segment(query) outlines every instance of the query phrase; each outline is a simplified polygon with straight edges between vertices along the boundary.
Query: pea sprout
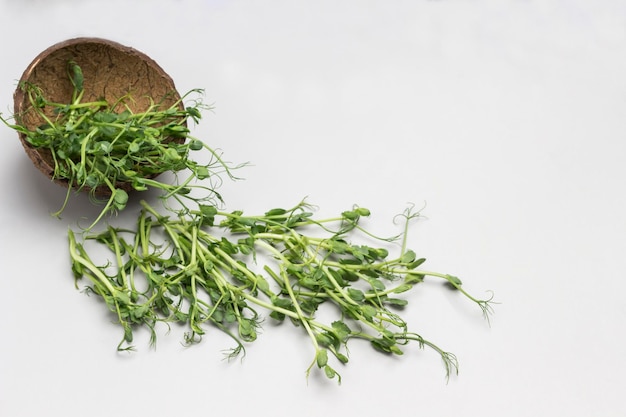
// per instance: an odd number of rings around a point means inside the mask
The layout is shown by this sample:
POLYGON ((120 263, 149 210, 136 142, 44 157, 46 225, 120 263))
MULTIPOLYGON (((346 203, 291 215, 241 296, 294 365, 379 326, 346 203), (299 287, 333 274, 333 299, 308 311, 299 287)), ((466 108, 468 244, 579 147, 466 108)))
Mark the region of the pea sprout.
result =
POLYGON ((192 90, 170 105, 163 107, 163 100, 154 101, 143 111, 132 111, 130 95, 110 103, 104 100, 85 102, 81 67, 69 61, 68 74, 73 87, 71 103, 50 102, 38 86, 27 83, 20 84, 40 124, 34 130, 0 117, 5 124, 19 133, 30 146, 50 154, 54 165, 53 179, 68 184, 66 199, 56 216, 63 212, 72 189, 89 191, 94 201, 105 204, 97 218, 78 237, 71 228, 68 233, 70 261, 77 289, 81 280, 88 281, 84 291, 99 296, 123 330, 118 351, 134 351, 134 332, 139 328, 149 329, 151 346, 156 344, 159 325, 183 324, 186 328, 183 338, 186 344, 199 343, 211 328, 217 328, 232 338, 234 344, 227 358, 245 355, 247 344, 256 341, 264 320, 293 324, 312 343, 312 360, 305 373, 308 378, 313 369, 319 369, 329 378, 342 382, 338 367, 349 362, 347 344, 352 340, 366 341, 376 351, 391 355, 404 355, 404 346, 412 342, 436 351, 443 361, 446 378, 459 372, 457 357, 414 331, 400 314, 408 302, 406 294, 427 279, 438 279, 478 306, 487 320, 492 312, 493 296, 478 299, 465 290, 459 277, 422 269, 425 260, 408 247, 409 223, 421 214, 411 206, 393 219, 403 221, 401 233, 388 237, 374 235, 360 222, 371 215, 370 209, 354 206, 334 217, 317 219, 313 206, 304 200, 290 208, 273 208, 259 215, 247 215, 243 210, 225 211, 218 189, 223 175, 236 180, 232 171, 246 164, 231 166, 221 154, 190 133, 188 122, 199 123, 202 111, 211 108, 201 103, 202 90, 192 90), (161 190, 162 211, 144 199, 134 227, 122 228, 105 221, 105 228, 95 231, 94 226, 103 221, 105 215, 122 211, 128 203, 128 191, 161 190), (97 262, 86 244, 92 242, 107 253, 106 262, 97 262), (173 172, 177 180, 171 183, 158 179, 158 174, 173 172), (208 151, 208 162, 200 163, 193 152, 208 151))
MULTIPOLYGON (((307 376, 314 367, 321 368, 328 378, 342 378, 328 358, 333 357, 340 364, 348 363, 347 344, 350 339, 366 340, 377 351, 395 355, 403 355, 403 346, 410 342, 434 349, 441 357, 448 378, 459 370, 456 357, 412 330, 398 312, 409 302, 400 296, 428 278, 440 279, 456 288, 486 313, 491 313, 492 298, 482 300, 473 297, 463 289, 459 278, 420 269, 425 260, 409 249, 392 258, 387 247, 352 243, 351 239, 368 236, 361 232, 360 218, 371 215, 366 208, 354 208, 333 219, 317 220, 304 201, 290 209, 273 209, 259 216, 246 216, 242 211, 226 212, 208 204, 182 215, 164 215, 145 201, 141 201, 143 209, 134 230, 109 227, 105 232, 88 234, 85 238, 106 245, 112 255, 106 266, 98 266, 87 257, 83 246, 70 235, 70 250, 76 279, 88 278, 91 291, 101 296, 123 329, 122 350, 133 349, 132 331, 137 326, 145 326, 150 330, 152 343, 156 342, 158 322, 184 324, 189 329, 184 338, 188 344, 199 343, 210 325, 224 331, 236 343, 228 357, 245 353, 245 344, 256 340, 264 316, 279 322, 292 322, 310 338, 314 351, 312 363, 306 370, 307 376), (335 318, 323 322, 315 316, 322 305, 330 306, 335 318)), ((395 240, 380 237, 380 242, 389 246, 395 240)), ((414 217, 407 214, 406 223, 414 217)))
POLYGON ((31 130, 18 123, 14 125, 0 115, 3 122, 21 134, 29 145, 40 151, 49 154, 53 162, 52 179, 63 182, 69 186, 62 208, 52 214, 58 217, 66 207, 72 190, 89 192, 94 202, 104 202, 104 207, 88 229, 93 228, 105 215, 119 212, 126 207, 130 191, 144 191, 150 188, 163 191, 163 199, 190 200, 197 202, 221 201, 221 195, 216 191, 221 173, 233 178, 233 167, 223 160, 221 154, 190 134, 188 122, 199 122, 203 111, 212 108, 202 103, 203 90, 194 88, 170 105, 164 105, 166 96, 157 101, 152 100, 144 111, 132 111, 133 97, 127 95, 111 103, 104 100, 84 102, 83 72, 72 60, 68 64, 68 74, 73 87, 71 103, 58 103, 48 100, 40 87, 24 81, 19 86, 25 94, 30 105, 27 111, 34 112, 36 119, 43 122, 31 130), (187 177, 173 184, 154 179, 165 172, 186 173, 187 177), (209 151, 208 163, 201 163, 191 154, 201 150, 209 151))

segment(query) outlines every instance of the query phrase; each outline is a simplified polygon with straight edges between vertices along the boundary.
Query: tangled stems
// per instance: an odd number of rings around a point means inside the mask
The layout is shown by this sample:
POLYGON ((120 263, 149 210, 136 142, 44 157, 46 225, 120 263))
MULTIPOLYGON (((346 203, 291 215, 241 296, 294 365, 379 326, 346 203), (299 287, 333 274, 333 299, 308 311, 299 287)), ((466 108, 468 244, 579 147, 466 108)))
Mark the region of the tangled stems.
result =
MULTIPOLYGON (((150 188, 162 191, 164 200, 204 202, 215 202, 222 199, 216 191, 222 173, 234 178, 232 170, 217 152, 200 140, 190 135, 187 123, 191 121, 197 123, 201 118, 201 112, 210 108, 203 104, 200 98, 203 90, 193 89, 170 105, 164 105, 166 97, 157 102, 151 99, 148 109, 135 113, 131 106, 133 98, 129 96, 121 97, 113 103, 102 100, 84 102, 83 75, 79 66, 70 61, 68 65, 68 76, 73 86, 73 91, 70 103, 57 103, 48 100, 38 86, 25 82, 20 85, 30 104, 29 110, 42 124, 33 129, 27 129, 24 125, 11 123, 0 116, 5 124, 20 133, 31 146, 50 154, 53 164, 53 179, 68 183, 68 192, 62 206, 54 215, 59 216, 65 208, 72 190, 88 190, 95 202, 101 202, 103 196, 104 207, 88 229, 90 229, 107 214, 118 212, 126 207, 128 200, 128 190, 144 191, 150 188), (175 184, 160 181, 153 179, 164 172, 187 173, 185 178, 175 184), (200 163, 190 155, 193 151, 208 150, 208 162, 200 163), (192 193, 197 188, 200 192, 192 193)), ((20 114, 16 119, 21 120, 26 115, 20 114)))
POLYGON ((194 89, 169 106, 153 100, 146 110, 133 113, 130 95, 109 103, 103 99, 85 103, 82 71, 74 62, 68 63, 68 74, 74 90, 69 104, 51 103, 37 86, 23 82, 21 86, 40 125, 31 131, 22 125, 9 122, 0 115, 1 121, 21 134, 28 144, 50 154, 54 167, 54 179, 68 183, 67 197, 57 216, 63 211, 72 189, 90 191, 94 201, 104 203, 104 208, 79 239, 69 230, 69 250, 75 282, 87 280, 86 292, 100 296, 124 331, 118 350, 133 350, 134 330, 143 327, 149 329, 151 346, 157 342, 157 325, 183 324, 188 329, 183 338, 187 344, 198 343, 212 326, 230 336, 235 343, 228 357, 245 354, 245 344, 255 341, 264 319, 292 323, 310 339, 315 354, 305 374, 320 368, 328 378, 342 380, 333 363, 348 364, 347 343, 354 338, 366 341, 376 350, 391 355, 403 355, 403 345, 413 342, 439 353, 448 377, 459 370, 456 357, 410 329, 400 312, 409 302, 401 296, 429 277, 442 280, 479 307, 487 319, 492 312, 492 299, 477 299, 466 291, 458 277, 420 269, 425 260, 407 248, 409 223, 420 214, 409 208, 395 218, 404 220, 402 233, 391 237, 375 236, 359 222, 371 212, 366 208, 354 207, 333 218, 315 219, 312 207, 303 201, 288 209, 276 208, 252 217, 241 211, 223 212, 215 205, 222 200, 217 190, 223 173, 233 179, 232 169, 217 152, 189 133, 188 121, 199 122, 202 110, 208 108, 196 97, 203 91, 194 89), (129 190, 142 191, 149 189, 160 189, 165 215, 144 201, 134 229, 123 229, 108 225, 98 233, 92 229, 106 215, 126 208, 129 190), (92 258, 86 245, 91 242, 108 249, 108 259, 100 264, 92 258), (172 171, 178 179, 172 184, 157 180, 156 175, 172 171), (200 163, 192 157, 192 151, 208 151, 208 162, 200 163), (377 245, 353 242, 360 238, 366 242, 376 241, 377 245), (322 320, 320 308, 332 316, 322 320), (400 246, 399 254, 389 254, 400 246), (108 196, 102 202, 98 195, 108 196))
MULTIPOLYGON (((280 322, 289 321, 301 328, 311 341, 314 351, 313 359, 305 374, 316 368, 322 369, 326 377, 342 379, 329 358, 333 356, 340 365, 348 363, 346 344, 351 339, 365 339, 376 351, 398 355, 403 354, 402 346, 410 342, 433 349, 442 357, 447 377, 459 370, 455 356, 411 330, 397 311, 408 303, 406 299, 397 297, 428 277, 443 279, 488 313, 491 300, 477 300, 462 289, 459 278, 420 269, 424 260, 405 248, 398 257, 391 257, 387 248, 352 243, 349 239, 372 238, 359 223, 361 217, 370 215, 369 210, 357 207, 331 219, 315 220, 308 204, 302 202, 290 209, 273 209, 260 216, 245 216, 242 211, 224 212, 211 205, 200 205, 197 210, 164 216, 144 200, 135 230, 127 230, 110 227, 104 232, 88 234, 86 238, 103 244, 113 253, 106 265, 98 266, 88 257, 83 245, 70 236, 70 250, 76 279, 87 278, 89 291, 101 296, 125 332, 118 349, 132 349, 133 329, 144 324, 150 331, 152 344, 156 341, 156 323, 183 323, 189 328, 184 338, 188 344, 199 342, 211 325, 227 333, 235 342, 229 358, 245 352, 245 344, 256 339, 264 317, 280 322), (318 312, 321 305, 328 305, 334 317, 328 321, 320 320, 318 312)), ((395 239, 378 238, 383 244, 395 239)))

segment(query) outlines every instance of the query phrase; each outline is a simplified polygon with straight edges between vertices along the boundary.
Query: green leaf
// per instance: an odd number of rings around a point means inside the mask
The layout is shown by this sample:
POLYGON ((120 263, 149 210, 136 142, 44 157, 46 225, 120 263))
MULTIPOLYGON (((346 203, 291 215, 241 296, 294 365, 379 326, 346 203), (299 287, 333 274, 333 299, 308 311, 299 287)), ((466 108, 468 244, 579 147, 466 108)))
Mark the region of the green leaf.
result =
POLYGON ((390 348, 393 344, 394 342, 384 338, 378 338, 380 339, 375 339, 371 341, 372 346, 376 349, 380 351, 389 353, 390 352, 390 348))
POLYGON ((423 282, 424 278, 424 274, 410 274, 412 275, 407 275, 404 281, 405 284, 410 284, 412 285, 417 284, 423 282))
POLYGON ((339 274, 344 282, 347 281, 352 282, 356 282, 359 280, 359 276, 354 272, 349 270, 338 270, 339 274))
POLYGON ((265 216, 269 217, 273 216, 277 216, 282 215, 286 213, 286 210, 281 208, 277 208, 269 210, 265 214, 265 216))
POLYGON ((272 311, 269 315, 269 317, 280 322, 284 321, 285 317, 286 317, 285 314, 276 311, 272 311))
POLYGON ((339 263, 345 265, 360 265, 364 262, 363 261, 355 258, 343 258, 339 260, 339 263))
POLYGON ((373 289, 377 291, 384 291, 386 287, 384 283, 381 281, 377 279, 370 279, 369 282, 373 289))
POLYGON ((102 141, 97 143, 100 150, 108 154, 109 153, 110 153, 113 147, 111 143, 107 141, 102 141))
POLYGON ((70 73, 70 77, 73 85, 75 89, 79 92, 83 91, 83 87, 84 77, 81 68, 77 63, 73 61, 69 61, 70 73))
POLYGON ((214 268, 215 265, 214 264, 210 259, 208 259, 201 265, 203 266, 203 270, 207 273, 211 273, 211 272, 214 268))
POLYGON ((362 261, 365 257, 369 255, 370 251, 370 248, 366 246, 360 245, 355 245, 351 247, 351 252, 354 257, 362 261))
MULTIPOLYGON (((343 279, 342 275, 338 270, 334 269, 328 269, 328 272, 337 283, 340 287, 347 287, 348 283, 343 279)), ((322 269, 319 268, 315 270, 315 274, 316 278, 323 279, 325 278, 324 273, 322 269)), ((332 284, 328 286, 332 287, 332 284)))
POLYGON ((237 247, 230 242, 226 237, 222 237, 219 243, 220 248, 226 253, 230 255, 236 254, 237 252, 237 247))
POLYGON ((377 314, 377 310, 373 306, 367 305, 365 305, 360 308, 361 313, 367 321, 371 322, 376 315, 377 314))
POLYGON ((275 296, 271 298, 271 300, 273 305, 287 310, 293 310, 293 304, 291 300, 287 298, 282 298, 275 296))
POLYGON ((98 176, 95 174, 91 174, 86 177, 85 182, 86 185, 91 188, 95 188, 100 185, 100 182, 98 176))
POLYGON ((117 291, 113 294, 115 299, 118 303, 120 303, 126 305, 131 303, 130 298, 128 294, 122 291, 117 291))
POLYGON ((133 335, 132 328, 127 324, 125 324, 123 325, 124 329, 124 339, 127 343, 131 343, 133 340, 133 335))
MULTIPOLYGON (((126 109, 118 114, 114 113, 106 113, 104 114, 109 114, 113 117, 112 118, 111 122, 116 120, 120 122, 126 121, 132 114, 128 109, 126 109)), ((98 114, 100 113, 95 113, 98 114)))
POLYGON ((177 162, 181 160, 181 157, 175 148, 167 148, 164 152, 163 159, 168 163, 173 163, 177 162))
POLYGON ((293 227, 298 223, 303 222, 307 222, 309 218, 314 214, 310 212, 303 212, 293 215, 293 213, 285 223, 286 227, 293 227))
POLYGON ((415 260, 416 256, 415 252, 411 250, 407 250, 402 256, 400 260, 402 263, 409 264, 413 262, 415 260))
POLYGON ((324 302, 325 300, 321 298, 315 297, 309 297, 300 302, 300 307, 302 311, 308 314, 313 315, 317 310, 320 304, 324 302))
POLYGON ((224 320, 227 323, 234 323, 237 319, 236 315, 231 311, 229 311, 225 313, 224 320))
POLYGON ((270 287, 268 281, 262 276, 261 275, 257 275, 257 279, 256 284, 259 290, 263 291, 261 292, 266 292, 270 290, 270 287))
POLYGON ((201 113, 198 108, 194 107, 187 107, 185 110, 196 122, 200 119, 201 119, 201 113))
POLYGON ((322 333, 316 333, 315 336, 316 341, 322 346, 332 346, 334 343, 334 339, 331 335, 326 332, 322 333))
POLYGON ((412 269, 414 269, 418 267, 423 264, 426 260, 425 258, 420 258, 413 261, 407 265, 407 268, 412 269))
POLYGON ((148 304, 144 304, 132 309, 131 312, 132 316, 136 319, 141 319, 149 309, 149 305, 148 304))
POLYGON ((328 357, 327 350, 325 349, 321 349, 317 351, 316 357, 317 367, 322 368, 326 366, 328 362, 328 357))
POLYGON ((202 141, 198 140, 192 140, 189 144, 189 148, 192 150, 197 151, 202 149, 203 147, 204 146, 202 141))
POLYGON ((109 126, 104 125, 99 127, 99 131, 102 136, 110 139, 114 139, 118 135, 119 131, 115 127, 109 126))
POLYGON ((348 288, 347 291, 348 296, 353 300, 357 302, 361 302, 365 299, 365 295, 364 294, 361 290, 354 288, 348 288))
POLYGON ((412 286, 414 285, 405 283, 405 284, 398 285, 397 287, 393 289, 393 293, 398 294, 411 290, 414 287, 412 286))
POLYGON ((447 275, 446 278, 452 285, 457 286, 461 286, 462 284, 462 282, 458 277, 450 275, 447 275))
POLYGON ((210 175, 210 173, 207 167, 203 166, 196 166, 193 170, 196 177, 200 180, 207 179, 210 175))
POLYGON ((389 348, 391 353, 396 354, 394 355, 399 355, 399 356, 404 354, 404 352, 396 345, 394 345, 389 348))
POLYGON ((387 250, 383 248, 380 248, 376 249, 376 255, 379 259, 383 259, 387 257, 389 253, 388 250, 387 250))
POLYGON ((399 307, 403 307, 407 305, 408 305, 408 301, 403 299, 393 298, 386 298, 385 300, 385 304, 387 304, 399 307))
POLYGON ((114 198, 114 202, 115 208, 119 210, 123 209, 126 205, 129 197, 126 191, 122 190, 124 189, 117 189, 116 188, 113 196, 114 198))
POLYGON ((160 133, 159 129, 152 127, 145 127, 143 131, 147 138, 155 138, 159 137, 161 132, 160 133))
MULTIPOLYGON (((175 124, 170 124, 164 127, 164 136, 172 138, 182 138, 186 137, 186 136, 189 131, 186 127, 181 125, 175 124)), ((191 142, 199 142, 197 139, 191 142)), ((194 150, 199 150, 197 149, 191 149, 194 150)), ((194 145, 194 147, 196 146, 198 145, 194 145)))
POLYGON ((216 207, 215 207, 211 205, 200 205, 199 207, 201 215, 202 215, 202 224, 210 226, 214 226, 214 219, 218 212, 216 207))
POLYGON ((132 188, 138 191, 145 191, 148 189, 144 182, 142 178, 138 177, 134 177, 132 181, 132 188))
POLYGON ((128 147, 128 152, 133 154, 139 152, 140 148, 140 146, 138 142, 136 141, 134 141, 130 143, 128 147))
POLYGON ((239 333, 243 336, 248 336, 254 333, 254 327, 251 323, 250 321, 251 320, 243 319, 239 321, 239 333))
POLYGON ((334 321, 331 325, 340 341, 345 342, 351 333, 351 330, 344 322, 340 321, 334 321))
POLYGON ((342 363, 344 364, 349 362, 349 358, 345 355, 338 352, 336 353, 335 354, 336 358, 342 363))
POLYGON ((338 375, 337 374, 336 371, 332 368, 330 366, 326 365, 324 368, 325 375, 330 379, 336 378, 334 377, 338 375))
POLYGON ((74 261, 71 266, 72 271, 75 278, 78 279, 82 278, 82 277, 84 273, 84 269, 83 265, 78 262, 74 261))
POLYGON ((328 242, 330 246, 332 251, 338 254, 342 254, 347 252, 350 248, 350 245, 345 242, 346 241, 341 240, 337 240, 331 239, 332 240, 328 240, 328 242))
POLYGON ((256 221, 253 219, 246 217, 241 217, 236 220, 236 221, 238 225, 247 226, 254 226, 256 221))
POLYGON ((217 323, 223 323, 224 321, 224 312, 221 310, 215 310, 212 315, 212 320, 217 323))
POLYGON ((175 319, 179 321, 180 322, 187 322, 189 315, 179 310, 177 310, 174 314, 175 319))
POLYGON ((107 163, 111 165, 116 168, 122 169, 126 169, 131 167, 127 167, 128 161, 126 157, 118 159, 112 159, 114 158, 109 159, 107 163))
MULTIPOLYGON (((112 123, 117 121, 118 117, 116 114, 109 111, 100 111, 95 113, 91 116, 96 122, 107 123, 112 123)), ((102 128, 103 126, 99 127, 102 128)))

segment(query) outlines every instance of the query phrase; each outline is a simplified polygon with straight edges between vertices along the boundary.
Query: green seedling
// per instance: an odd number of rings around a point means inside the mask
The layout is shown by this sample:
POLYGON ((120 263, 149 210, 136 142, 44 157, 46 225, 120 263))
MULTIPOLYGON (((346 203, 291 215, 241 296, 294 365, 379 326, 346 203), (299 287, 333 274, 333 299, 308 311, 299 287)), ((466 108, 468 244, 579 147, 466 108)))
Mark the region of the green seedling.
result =
MULTIPOLYGON (((375 238, 387 246, 402 248, 394 258, 386 247, 353 243, 355 239, 371 240, 374 235, 364 230, 360 223, 361 216, 369 216, 369 209, 354 208, 333 219, 316 220, 308 204, 303 202, 290 209, 273 209, 260 216, 246 216, 242 211, 224 212, 213 206, 204 205, 180 215, 163 215, 143 200, 143 208, 134 231, 109 227, 106 231, 87 235, 86 239, 98 241, 112 252, 106 265, 97 267, 71 235, 70 248, 76 279, 87 278, 89 291, 101 296, 124 330, 119 350, 133 349, 132 331, 138 326, 145 326, 150 330, 152 344, 157 340, 156 323, 183 323, 188 329, 184 339, 188 344, 200 342, 210 325, 227 333, 236 341, 229 358, 245 352, 245 344, 255 340, 264 318, 268 317, 279 322, 291 322, 310 338, 314 351, 312 363, 305 372, 307 376, 314 367, 321 368, 328 378, 342 378, 328 357, 333 357, 340 365, 349 362, 346 345, 350 339, 366 339, 376 351, 402 356, 404 345, 411 342, 434 349, 442 357, 447 377, 459 370, 456 356, 410 330, 399 311, 409 302, 401 296, 429 277, 443 280, 479 306, 485 315, 491 313, 492 299, 475 299, 463 289, 459 278, 421 269, 424 260, 403 245, 393 244, 398 238, 375 238), (329 306, 335 317, 322 321, 316 315, 321 306, 329 306)), ((417 215, 407 210, 404 214, 406 225, 417 215)))
POLYGON ((71 61, 67 70, 74 90, 70 104, 51 103, 37 86, 25 83, 21 85, 42 124, 32 131, 2 118, 5 124, 22 134, 31 146, 52 153, 55 179, 67 181, 68 189, 89 190, 95 198, 95 190, 107 190, 103 211, 80 236, 69 230, 69 254, 77 288, 80 280, 87 280, 85 291, 101 298, 123 331, 118 350, 134 350, 134 331, 141 327, 149 329, 151 346, 156 344, 159 325, 183 324, 187 328, 183 338, 186 344, 198 344, 211 328, 217 328, 233 338, 234 346, 228 353, 229 358, 245 354, 246 344, 256 341, 264 319, 292 324, 311 340, 313 357, 305 375, 318 368, 329 378, 342 382, 338 367, 349 362, 347 343, 355 338, 366 341, 374 350, 391 355, 403 355, 405 345, 412 343, 435 350, 443 361, 446 378, 458 372, 457 357, 413 331, 400 313, 408 303, 407 294, 426 279, 438 279, 478 306, 487 320, 492 312, 492 297, 476 298, 465 290, 459 277, 421 269, 425 260, 407 247, 409 223, 420 215, 410 207, 395 219, 404 222, 401 234, 382 238, 368 231, 360 221, 372 214, 364 207, 353 207, 332 218, 317 219, 312 206, 303 201, 289 209, 275 208, 258 215, 223 210, 221 197, 216 189, 223 174, 233 179, 232 169, 215 150, 191 135, 186 122, 198 122, 205 107, 197 96, 202 90, 192 90, 173 105, 164 107, 156 100, 143 112, 132 112, 129 95, 111 103, 103 101, 84 102, 83 72, 71 61), (128 203, 127 187, 134 191, 161 190, 162 211, 143 199, 135 228, 120 228, 107 223, 103 230, 92 229, 106 214, 123 210, 128 203), (173 172, 184 177, 172 184, 158 180, 157 174, 173 172), (209 163, 199 163, 192 152, 208 150, 209 163), (92 254, 106 252, 107 260, 99 264, 92 254))
MULTIPOLYGON (((68 183, 68 192, 64 204, 54 215, 59 216, 65 208, 72 190, 88 190, 95 201, 104 203, 104 207, 88 229, 100 221, 106 214, 119 212, 125 208, 129 198, 128 191, 144 191, 150 188, 162 191, 165 199, 192 200, 199 202, 216 201, 221 198, 216 188, 219 183, 219 174, 226 174, 232 178, 231 167, 223 161, 219 153, 191 135, 187 124, 191 122, 198 123, 201 118, 202 111, 211 108, 202 103, 202 89, 193 89, 170 105, 163 105, 163 98, 153 102, 142 112, 133 112, 129 104, 134 99, 130 96, 122 97, 112 103, 103 100, 84 102, 83 76, 79 66, 70 61, 68 65, 68 75, 73 87, 71 103, 57 103, 49 101, 38 86, 24 82, 19 87, 24 91, 30 104, 28 112, 34 112, 42 124, 30 130, 18 123, 12 123, 0 115, 1 121, 23 135, 28 144, 51 155, 54 168, 53 179, 68 183), (157 176, 166 172, 184 173, 185 177, 173 184, 156 180, 157 176), (209 151, 208 163, 200 163, 190 154, 202 150, 209 151)), ((18 120, 25 115, 16 115, 18 120)))

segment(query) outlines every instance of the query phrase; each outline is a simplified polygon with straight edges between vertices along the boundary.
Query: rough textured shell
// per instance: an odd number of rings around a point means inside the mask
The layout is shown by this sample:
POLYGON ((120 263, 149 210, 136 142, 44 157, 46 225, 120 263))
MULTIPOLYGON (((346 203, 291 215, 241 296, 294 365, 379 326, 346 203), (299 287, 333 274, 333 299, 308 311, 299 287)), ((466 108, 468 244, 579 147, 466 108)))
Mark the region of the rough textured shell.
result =
MULTIPOLYGON (((134 111, 143 111, 150 105, 150 98, 157 100, 168 97, 163 103, 169 107, 181 98, 172 79, 155 61, 140 51, 109 40, 97 38, 75 38, 55 44, 40 53, 25 70, 19 82, 31 82, 41 88, 48 99, 56 102, 65 103, 70 102, 73 88, 67 74, 67 62, 73 59, 82 69, 84 76, 85 102, 104 98, 111 103, 127 94, 131 94, 134 101, 132 105, 134 111)), ((30 129, 43 123, 29 109, 28 99, 18 85, 14 95, 14 111, 17 122, 30 129)), ((28 155, 38 169, 51 179, 54 171, 51 155, 48 152, 37 150, 26 142, 24 136, 20 133, 20 139, 28 155)), ((59 184, 67 186, 67 181, 55 180, 59 184)), ((96 190, 98 194, 105 194, 106 190, 96 190)))

